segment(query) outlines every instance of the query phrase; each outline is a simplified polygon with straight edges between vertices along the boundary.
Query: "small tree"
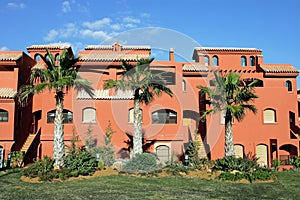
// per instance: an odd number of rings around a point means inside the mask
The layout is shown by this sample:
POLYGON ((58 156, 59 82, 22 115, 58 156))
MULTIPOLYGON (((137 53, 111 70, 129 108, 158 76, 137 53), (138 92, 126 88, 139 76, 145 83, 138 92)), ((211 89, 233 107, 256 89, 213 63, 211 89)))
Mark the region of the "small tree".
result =
POLYGON ((112 141, 112 135, 113 135, 115 131, 112 128, 111 122, 109 120, 104 137, 104 146, 98 147, 100 146, 94 146, 94 147, 90 149, 90 153, 94 156, 95 156, 98 154, 100 155, 99 159, 104 162, 104 165, 109 166, 111 166, 114 162, 114 153, 112 141))

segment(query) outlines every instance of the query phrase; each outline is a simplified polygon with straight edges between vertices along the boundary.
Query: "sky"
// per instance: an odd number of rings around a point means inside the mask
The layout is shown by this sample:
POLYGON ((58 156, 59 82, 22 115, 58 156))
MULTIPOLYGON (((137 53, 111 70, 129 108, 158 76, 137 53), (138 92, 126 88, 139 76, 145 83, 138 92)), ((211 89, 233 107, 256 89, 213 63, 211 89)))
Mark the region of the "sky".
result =
MULTIPOLYGON (((290 63, 300 70, 300 1, 296 0, 190 0, 183 1, 177 0, 117 0, 113 1, 95 0, 45 0, 41 1, 35 0, 0 0, 0 22, 2 26, 0 33, 0 50, 20 50, 26 52, 26 47, 37 44, 69 43, 75 54, 88 45, 111 44, 117 41, 124 45, 150 45, 153 49, 152 54, 157 60, 166 59, 169 48, 174 48, 176 55, 176 60, 186 60, 191 61, 194 47, 198 46, 211 47, 236 47, 257 48, 263 50, 264 59, 265 63, 290 63)), ((298 87, 300 87, 300 82, 298 77, 298 87)))

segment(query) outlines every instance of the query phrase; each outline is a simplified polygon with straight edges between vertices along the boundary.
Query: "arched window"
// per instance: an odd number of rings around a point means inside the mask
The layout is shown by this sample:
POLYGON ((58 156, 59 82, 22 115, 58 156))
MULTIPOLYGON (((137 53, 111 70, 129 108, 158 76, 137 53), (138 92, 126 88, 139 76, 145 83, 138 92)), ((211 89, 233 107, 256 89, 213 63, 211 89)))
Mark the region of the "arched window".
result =
MULTIPOLYGON (((130 108, 132 109, 129 109, 128 114, 128 123, 134 123, 134 108, 130 108)), ((143 111, 142 113, 142 109, 140 109, 141 115, 142 115, 143 111)))
POLYGON ((218 56, 213 56, 212 60, 213 58, 213 66, 219 66, 219 63, 218 56))
POLYGON ((170 157, 170 148, 166 145, 160 145, 156 147, 156 154, 159 160, 163 163, 168 162, 170 157))
POLYGON ((184 80, 182 80, 182 91, 185 92, 186 90, 186 81, 184 80))
POLYGON ((286 87, 290 93, 292 90, 292 85, 291 81, 287 80, 289 81, 286 81, 286 87))
POLYGON ((250 66, 255 66, 255 57, 254 56, 250 56, 250 66))
POLYGON ((256 152, 255 152, 257 160, 257 164, 259 164, 261 166, 268 166, 268 146, 264 144, 260 144, 256 146, 256 152))
POLYGON ((41 60, 41 56, 38 54, 37 53, 34 57, 35 61, 39 62, 41 60))
POLYGON ((58 55, 57 53, 55 56, 55 61, 59 61, 60 57, 59 53, 58 55))
POLYGON ((276 121, 276 111, 272 109, 266 109, 263 111, 263 115, 264 123, 275 123, 276 121))
POLYGON ((82 112, 82 122, 87 123, 91 123, 96 122, 96 109, 89 107, 85 108, 84 108, 82 112))
POLYGON ((209 56, 204 56, 204 58, 205 66, 209 66, 210 64, 209 56))
POLYGON ((8 112, 6 110, 0 109, 0 122, 8 122, 8 112))
POLYGON ((239 158, 243 158, 244 156, 244 146, 239 144, 235 144, 234 146, 235 152, 235 157, 239 158))
POLYGON ((245 56, 242 56, 241 59, 241 66, 247 66, 247 60, 245 56))
POLYGON ((176 124, 177 122, 177 113, 175 111, 167 109, 163 109, 156 111, 152 112, 152 123, 155 124, 176 124))
MULTIPOLYGON (((73 121, 73 113, 71 111, 64 109, 63 112, 63 123, 65 124, 72 123, 73 121)), ((47 114, 47 123, 54 123, 55 115, 56 110, 51 110, 53 111, 49 111, 47 114)))

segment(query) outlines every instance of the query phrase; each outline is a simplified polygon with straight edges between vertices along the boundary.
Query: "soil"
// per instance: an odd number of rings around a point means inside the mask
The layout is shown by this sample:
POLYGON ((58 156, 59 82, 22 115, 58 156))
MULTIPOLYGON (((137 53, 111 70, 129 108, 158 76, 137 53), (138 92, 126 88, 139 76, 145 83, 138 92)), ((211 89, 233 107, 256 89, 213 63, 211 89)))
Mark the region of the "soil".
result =
MULTIPOLYGON (((217 178, 220 174, 222 172, 209 172, 198 170, 194 170, 196 171, 189 171, 189 173, 188 174, 182 173, 179 174, 180 176, 185 177, 198 178, 210 180, 217 180, 217 178)), ((114 175, 118 175, 119 173, 118 171, 111 168, 107 168, 103 170, 98 170, 91 176, 84 176, 72 177, 64 181, 82 180, 96 177, 100 177, 114 175)), ((38 179, 40 178, 31 178, 33 179, 23 176, 22 175, 21 180, 25 182, 36 183, 40 183, 43 182, 38 179)), ((164 170, 158 174, 157 175, 152 177, 164 177, 171 176, 165 171, 167 170, 164 170)), ((248 180, 244 179, 237 181, 226 181, 228 182, 232 182, 248 184, 250 183, 248 180)), ((146 178, 148 176, 144 176, 136 174, 122 174, 123 176, 127 176, 144 177, 146 178)), ((274 180, 271 180, 267 181, 255 181, 255 183, 261 182, 264 183, 270 182, 274 182, 274 180)), ((53 182, 60 182, 63 180, 58 179, 54 179, 53 182)))

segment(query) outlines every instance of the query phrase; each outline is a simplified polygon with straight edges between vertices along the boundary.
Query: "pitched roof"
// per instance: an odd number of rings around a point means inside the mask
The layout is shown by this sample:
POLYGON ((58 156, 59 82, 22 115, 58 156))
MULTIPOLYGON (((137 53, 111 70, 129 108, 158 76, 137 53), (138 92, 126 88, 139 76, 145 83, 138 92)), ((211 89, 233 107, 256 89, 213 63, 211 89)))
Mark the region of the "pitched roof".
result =
POLYGON ((261 69, 265 72, 272 73, 297 73, 300 71, 294 67, 290 64, 260 64, 261 69))
POLYGON ((208 68, 202 64, 198 63, 186 63, 188 64, 183 64, 183 71, 188 72, 208 72, 208 68))
MULTIPOLYGON (((120 45, 122 50, 147 50, 151 49, 151 47, 147 45, 120 45)), ((113 49, 113 45, 87 45, 89 46, 85 47, 85 50, 103 50, 105 49, 110 50, 108 49, 113 49)))
POLYGON ((22 52, 9 52, 5 51, 1 52, 0 50, 0 61, 15 61, 19 59, 21 56, 22 58, 22 52))
POLYGON ((194 50, 210 51, 262 51, 261 49, 253 48, 247 48, 231 47, 195 47, 194 50))
POLYGON ((130 61, 135 61, 138 57, 139 59, 144 58, 148 58, 151 56, 148 54, 126 54, 108 53, 102 53, 92 52, 94 53, 87 54, 83 54, 79 55, 79 60, 82 61, 96 61, 100 62, 107 61, 123 61, 121 60, 130 61))
POLYGON ((49 49, 63 49, 67 48, 66 49, 71 47, 71 45, 67 44, 46 44, 42 45, 32 45, 26 48, 29 49, 44 49, 48 48, 49 49))
POLYGON ((95 90, 94 92, 94 96, 92 97, 89 96, 86 92, 82 91, 78 92, 77 99, 103 99, 118 100, 133 99, 133 91, 127 90, 128 91, 117 90, 115 95, 109 95, 109 90, 95 90))
POLYGON ((17 92, 12 89, 14 88, 0 88, 0 98, 14 98, 17 93, 17 92))

